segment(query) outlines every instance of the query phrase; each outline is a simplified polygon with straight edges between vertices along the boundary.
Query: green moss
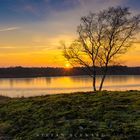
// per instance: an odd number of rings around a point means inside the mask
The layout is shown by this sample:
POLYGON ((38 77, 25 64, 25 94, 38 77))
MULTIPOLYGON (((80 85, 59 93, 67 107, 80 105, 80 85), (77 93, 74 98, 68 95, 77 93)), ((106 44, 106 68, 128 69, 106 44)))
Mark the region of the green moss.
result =
POLYGON ((106 91, 101 92, 94 92, 80 93, 68 94, 50 95, 37 97, 23 98, 17 99, 19 98, 12 99, 4 97, 4 98, 0 97, 0 134, 1 138, 6 139, 6 138, 12 140, 16 139, 25 140, 23 139, 32 140, 56 139, 61 140, 70 139, 74 140, 95 139, 119 140, 130 139, 135 140, 140 139, 140 91, 134 91, 118 92, 116 91, 112 92, 106 91))

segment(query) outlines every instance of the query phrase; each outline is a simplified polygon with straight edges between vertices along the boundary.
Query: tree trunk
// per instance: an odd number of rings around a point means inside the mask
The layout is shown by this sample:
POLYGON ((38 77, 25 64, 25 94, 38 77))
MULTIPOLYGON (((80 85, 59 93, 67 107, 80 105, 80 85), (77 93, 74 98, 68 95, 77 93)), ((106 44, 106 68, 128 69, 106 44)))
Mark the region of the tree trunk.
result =
POLYGON ((105 70, 100 84, 99 91, 101 91, 103 86, 104 81, 106 77, 107 71, 107 64, 105 67, 105 70))
POLYGON ((94 66, 93 69, 93 90, 96 91, 96 71, 94 66))
POLYGON ((97 76, 93 75, 93 90, 96 91, 96 77, 97 76))

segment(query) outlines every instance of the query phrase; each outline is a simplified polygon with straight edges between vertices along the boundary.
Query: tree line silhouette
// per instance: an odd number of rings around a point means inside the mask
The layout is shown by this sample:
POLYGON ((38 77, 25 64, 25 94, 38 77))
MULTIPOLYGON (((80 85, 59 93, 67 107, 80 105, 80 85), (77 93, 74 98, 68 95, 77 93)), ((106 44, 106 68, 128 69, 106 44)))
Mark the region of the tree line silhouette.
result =
MULTIPOLYGON (((58 76, 72 76, 87 75, 86 68, 84 67, 76 67, 69 69, 62 68, 44 67, 23 67, 20 66, 16 67, 12 67, 4 68, 0 68, 0 78, 16 78, 33 77, 41 77, 58 76)), ((109 69, 108 70, 107 75, 140 75, 140 67, 136 67, 118 66, 111 66, 107 68, 109 69)), ((97 73, 97 75, 102 75, 103 73, 103 69, 105 68, 96 67, 97 73)))

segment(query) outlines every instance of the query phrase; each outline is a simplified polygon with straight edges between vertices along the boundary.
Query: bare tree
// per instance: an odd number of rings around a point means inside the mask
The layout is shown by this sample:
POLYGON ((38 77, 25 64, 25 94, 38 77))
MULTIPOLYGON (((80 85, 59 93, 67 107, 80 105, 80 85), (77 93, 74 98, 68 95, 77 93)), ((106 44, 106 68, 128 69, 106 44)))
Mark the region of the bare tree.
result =
POLYGON ((78 27, 77 31, 79 36, 78 39, 74 40, 72 44, 68 47, 64 44, 64 55, 67 60, 73 65, 78 65, 86 67, 87 73, 89 75, 93 78, 93 88, 95 92, 96 90, 96 67, 99 66, 104 69, 103 70, 103 74, 100 85, 99 89, 101 92, 103 85, 107 72, 109 64, 110 65, 114 62, 116 57, 127 52, 128 48, 132 46, 133 41, 136 34, 139 31, 140 27, 140 15, 132 16, 132 15, 129 10, 129 8, 116 7, 116 8, 112 7, 105 10, 101 11, 98 13, 91 13, 87 16, 81 18, 81 23, 78 27))

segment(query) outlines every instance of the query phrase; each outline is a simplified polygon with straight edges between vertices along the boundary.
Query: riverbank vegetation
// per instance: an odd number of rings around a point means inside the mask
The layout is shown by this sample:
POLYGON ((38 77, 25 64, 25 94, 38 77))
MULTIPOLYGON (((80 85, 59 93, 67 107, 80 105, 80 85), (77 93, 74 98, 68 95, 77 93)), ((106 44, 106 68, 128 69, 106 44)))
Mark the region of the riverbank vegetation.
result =
MULTIPOLYGON (((72 76, 83 75, 87 75, 86 68, 84 67, 75 67, 67 69, 66 68, 62 68, 42 67, 20 67, 21 66, 17 67, 1 68, 0 69, 0 78, 17 78, 34 77, 41 77, 58 76, 72 76)), ((140 75, 140 67, 136 67, 118 66, 110 66, 109 68, 108 66, 108 70, 107 74, 110 75, 140 75)), ((102 69, 100 67, 96 67, 96 74, 98 75, 102 75, 103 73, 102 69)))
POLYGON ((21 98, 16 98, 0 97, 0 140, 26 140, 39 140, 54 139, 63 140, 65 139, 70 140, 97 139, 101 139, 124 140, 128 139, 135 140, 140 140, 140 91, 111 92, 107 91, 101 92, 95 92, 75 93, 69 94, 49 95, 37 97, 21 98))

